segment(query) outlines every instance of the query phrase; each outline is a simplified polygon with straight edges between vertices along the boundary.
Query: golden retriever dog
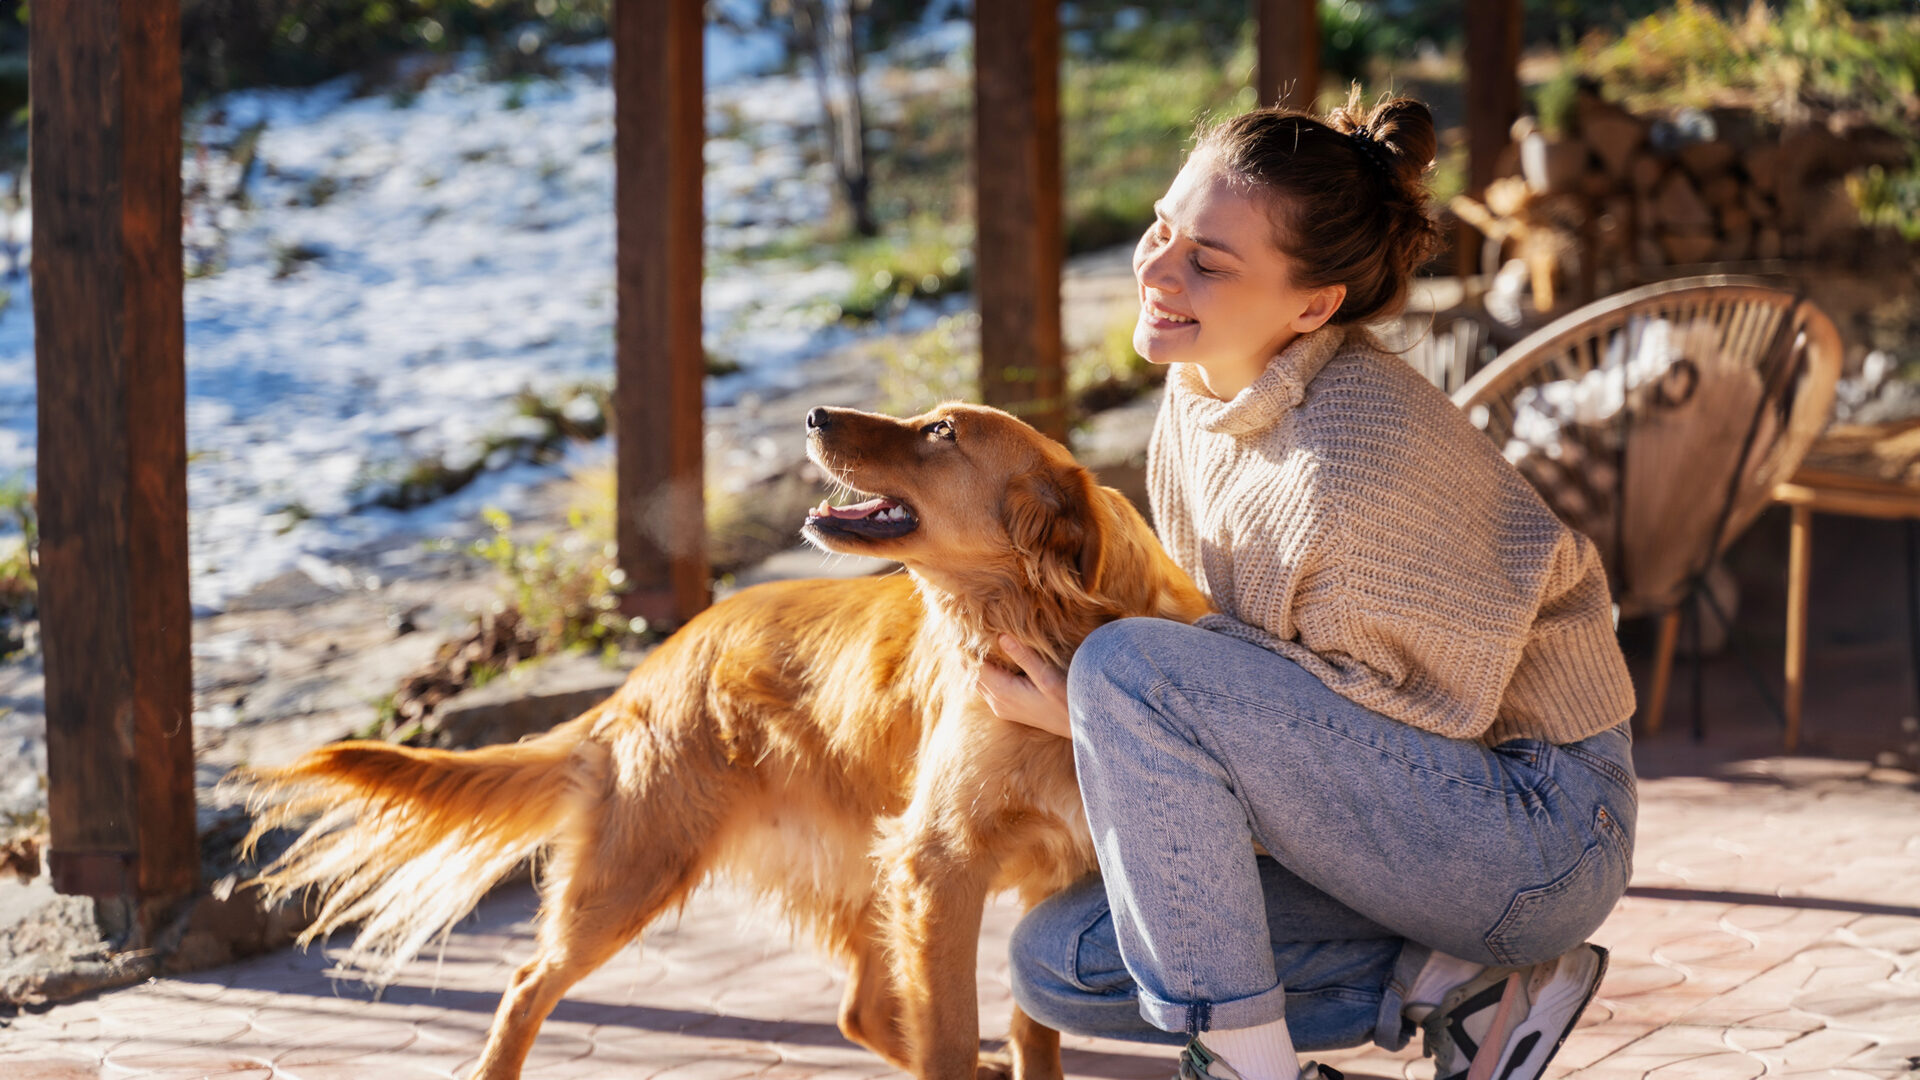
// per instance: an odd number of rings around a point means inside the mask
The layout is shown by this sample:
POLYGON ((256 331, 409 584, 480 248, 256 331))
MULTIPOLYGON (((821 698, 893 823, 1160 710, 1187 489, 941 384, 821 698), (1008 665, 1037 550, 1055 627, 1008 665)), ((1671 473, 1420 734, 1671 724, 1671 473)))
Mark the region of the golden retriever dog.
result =
MULTIPOLYGON (((863 501, 810 512, 803 533, 821 549, 897 559, 905 573, 863 579, 772 583, 744 590, 696 617, 652 652, 611 699, 546 734, 514 744, 453 753, 361 741, 330 745, 255 780, 274 801, 259 828, 314 819, 260 880, 276 896, 313 886, 319 909, 306 940, 360 922, 354 958, 386 957, 389 973, 456 922, 521 861, 539 855, 542 869, 536 952, 505 988, 475 1078, 517 1078, 539 1026, 566 991, 716 873, 747 883, 848 966, 840 1030, 894 1065, 928 1080, 970 1080, 1005 1068, 980 1063, 975 967, 984 902, 1007 889, 1030 905, 1096 867, 1067 741, 992 717, 976 692, 980 664, 1016 668, 995 643, 1006 632, 1061 666, 1094 627, 1126 615, 1195 620, 1207 603, 1123 495, 1098 486, 1062 447, 1000 410, 954 403, 906 420, 849 410, 815 409, 807 416, 809 457, 863 501)), ((1060 1077, 1058 1035, 1015 1011, 1009 1064, 1022 1080, 1060 1077)))

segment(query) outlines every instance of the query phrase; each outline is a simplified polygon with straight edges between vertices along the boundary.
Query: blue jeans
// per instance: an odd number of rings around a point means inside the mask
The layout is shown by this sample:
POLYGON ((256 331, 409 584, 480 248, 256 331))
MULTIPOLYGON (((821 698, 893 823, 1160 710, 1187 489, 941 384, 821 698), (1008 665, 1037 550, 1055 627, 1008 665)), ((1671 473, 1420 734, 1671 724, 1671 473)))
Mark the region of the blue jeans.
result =
POLYGON ((1236 639, 1166 620, 1129 618, 1095 630, 1072 661, 1068 682, 1076 764, 1101 871, 1036 906, 1016 928, 1012 948, 1013 990, 1027 1014, 1062 1031, 1176 1044, 1203 1030, 1243 1028, 1284 1018, 1299 1050, 1332 1049, 1372 1041, 1395 1050, 1409 1037, 1401 1015, 1405 992, 1433 949, 1488 965, 1526 965, 1554 958, 1581 942, 1600 925, 1628 885, 1637 802, 1626 724, 1568 746, 1521 739, 1490 748, 1425 732, 1353 704, 1285 657, 1236 639))

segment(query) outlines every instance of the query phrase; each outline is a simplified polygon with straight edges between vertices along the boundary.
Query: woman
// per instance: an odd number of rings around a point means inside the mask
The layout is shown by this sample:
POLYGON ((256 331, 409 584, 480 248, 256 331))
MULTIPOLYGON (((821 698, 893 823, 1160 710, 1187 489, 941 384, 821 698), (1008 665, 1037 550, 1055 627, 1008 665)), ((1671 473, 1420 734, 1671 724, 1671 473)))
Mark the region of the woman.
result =
POLYGON ((1585 942, 1627 887, 1636 805, 1628 728, 1634 693, 1614 636, 1607 583, 1593 544, 1564 526, 1447 397, 1374 342, 1361 326, 1397 310, 1435 238, 1422 177, 1437 145, 1429 110, 1411 99, 1388 100, 1363 117, 1357 97, 1322 121, 1294 110, 1262 109, 1208 128, 1163 199, 1134 256, 1141 309, 1133 343, 1148 361, 1172 366, 1149 454, 1153 512, 1160 538, 1218 609, 1196 626, 1125 619, 1094 632, 1062 674, 1011 640, 1002 641, 1026 675, 984 670, 980 688, 998 716, 1071 737, 1102 873, 1032 910, 1014 936, 1015 997, 1036 1020, 1084 1034, 1184 1042, 1182 1076, 1283 1080, 1303 1075, 1295 1051, 1374 1043, 1395 1050, 1419 1027, 1440 1077, 1537 1078, 1599 985, 1607 953, 1585 942))

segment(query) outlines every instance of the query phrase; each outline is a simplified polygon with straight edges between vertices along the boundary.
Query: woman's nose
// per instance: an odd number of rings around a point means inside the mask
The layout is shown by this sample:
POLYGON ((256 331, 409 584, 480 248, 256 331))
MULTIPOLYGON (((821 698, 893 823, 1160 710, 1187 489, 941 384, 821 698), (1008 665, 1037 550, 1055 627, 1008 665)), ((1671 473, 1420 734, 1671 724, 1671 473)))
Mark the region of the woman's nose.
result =
POLYGON ((1166 292, 1179 291, 1177 275, 1173 273, 1174 264, 1167 258, 1170 245, 1144 252, 1136 264, 1136 276, 1142 284, 1166 292))

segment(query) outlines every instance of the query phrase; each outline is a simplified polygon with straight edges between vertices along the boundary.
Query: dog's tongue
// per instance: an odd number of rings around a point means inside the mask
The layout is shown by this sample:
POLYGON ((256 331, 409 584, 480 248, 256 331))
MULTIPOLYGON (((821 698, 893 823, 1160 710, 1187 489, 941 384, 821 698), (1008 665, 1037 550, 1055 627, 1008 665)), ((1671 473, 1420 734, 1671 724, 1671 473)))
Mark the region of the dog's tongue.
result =
POLYGON ((859 519, 868 517, 878 512, 892 507, 894 503, 884 498, 874 498, 861 503, 843 507, 829 506, 830 516, 837 519, 859 519))

